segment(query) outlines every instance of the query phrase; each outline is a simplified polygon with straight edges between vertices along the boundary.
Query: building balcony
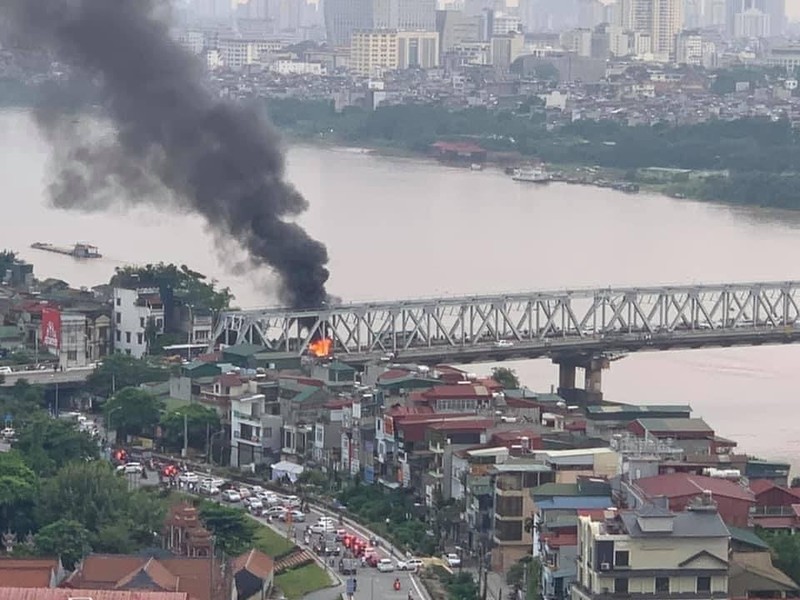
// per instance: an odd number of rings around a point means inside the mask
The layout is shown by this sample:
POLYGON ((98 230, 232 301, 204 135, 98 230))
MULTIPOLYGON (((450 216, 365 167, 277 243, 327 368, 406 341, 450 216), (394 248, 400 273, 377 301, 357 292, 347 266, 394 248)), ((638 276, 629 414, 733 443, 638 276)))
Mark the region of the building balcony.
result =
POLYGON ((242 436, 239 431, 233 431, 233 439, 238 442, 257 446, 261 446, 262 442, 261 437, 257 436, 242 436))
POLYGON ((233 417, 242 421, 246 421, 252 423, 260 424, 261 420, 260 416, 253 416, 252 414, 235 410, 233 410, 232 413, 233 417))

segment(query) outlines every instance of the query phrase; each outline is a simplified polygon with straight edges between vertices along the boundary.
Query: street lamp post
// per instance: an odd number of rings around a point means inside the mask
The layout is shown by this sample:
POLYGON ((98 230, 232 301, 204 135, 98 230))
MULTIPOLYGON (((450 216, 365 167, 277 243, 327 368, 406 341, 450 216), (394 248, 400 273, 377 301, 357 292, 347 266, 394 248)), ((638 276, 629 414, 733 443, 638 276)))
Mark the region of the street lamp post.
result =
MULTIPOLYGON (((109 435, 112 430, 112 415, 116 412, 122 409, 121 405, 110 410, 107 416, 106 423, 107 432, 109 435)), ((117 439, 116 430, 114 430, 114 442, 116 443, 117 439)), ((109 442, 110 444, 110 439, 109 442)))

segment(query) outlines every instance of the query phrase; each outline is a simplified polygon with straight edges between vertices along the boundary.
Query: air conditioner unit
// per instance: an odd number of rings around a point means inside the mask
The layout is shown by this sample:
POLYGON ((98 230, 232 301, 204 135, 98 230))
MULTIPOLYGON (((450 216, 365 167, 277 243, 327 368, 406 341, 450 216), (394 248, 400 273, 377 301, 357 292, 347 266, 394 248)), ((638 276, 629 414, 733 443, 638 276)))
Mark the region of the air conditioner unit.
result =
POLYGON ((611 564, 607 562, 604 562, 600 564, 600 570, 603 571, 607 571, 611 569, 611 564))

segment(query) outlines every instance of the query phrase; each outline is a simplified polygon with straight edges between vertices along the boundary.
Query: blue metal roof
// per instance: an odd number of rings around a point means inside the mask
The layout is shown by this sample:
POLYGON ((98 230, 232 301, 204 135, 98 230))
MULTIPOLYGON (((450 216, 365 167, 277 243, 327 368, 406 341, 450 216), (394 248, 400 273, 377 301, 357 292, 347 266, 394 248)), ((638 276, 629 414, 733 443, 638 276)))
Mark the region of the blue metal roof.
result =
POLYGON ((611 497, 595 496, 563 496, 545 500, 537 501, 536 505, 539 510, 559 510, 602 509, 614 506, 611 497))

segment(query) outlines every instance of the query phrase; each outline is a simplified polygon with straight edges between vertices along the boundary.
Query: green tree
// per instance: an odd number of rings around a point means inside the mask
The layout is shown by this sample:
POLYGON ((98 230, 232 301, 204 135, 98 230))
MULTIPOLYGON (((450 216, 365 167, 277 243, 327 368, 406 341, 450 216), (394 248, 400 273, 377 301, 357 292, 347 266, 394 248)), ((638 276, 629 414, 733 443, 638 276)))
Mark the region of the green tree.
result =
POLYGON ((519 389, 520 385, 519 378, 514 370, 506 367, 495 367, 492 371, 492 378, 496 381, 505 389, 519 389))
POLYGON ((756 533, 769 544, 772 551, 774 561, 774 565, 790 577, 796 582, 800 581, 800 536, 796 536, 785 532, 771 532, 759 529, 756 533))
POLYGON ((37 554, 45 556, 60 556, 65 568, 69 570, 73 569, 75 564, 91 551, 89 540, 90 535, 88 530, 79 522, 72 520, 61 519, 42 527, 35 536, 35 547, 37 554))
POLYGON ((185 305, 200 309, 219 311, 229 308, 233 296, 229 288, 218 289, 215 281, 208 281, 206 276, 190 269, 185 265, 159 263, 142 266, 129 266, 117 268, 110 282, 113 286, 134 288, 139 287, 158 287, 164 304, 168 331, 174 330, 169 323, 176 299, 185 305))
POLYGON ((248 518, 244 511, 203 500, 199 507, 200 516, 206 527, 215 537, 217 548, 229 556, 234 556, 242 553, 253 546, 257 525, 252 519, 248 518))
POLYGON ((80 523, 94 535, 105 525, 125 521, 131 497, 129 493, 126 480, 116 475, 109 464, 101 461, 69 463, 59 470, 55 476, 45 481, 39 496, 38 511, 40 522, 47 523, 62 519, 74 520, 80 523))
POLYGON ((153 395, 141 389, 128 387, 119 391, 104 404, 104 412, 107 424, 120 434, 127 435, 137 435, 150 432, 155 425, 159 423, 164 406, 162 401, 153 395))
POLYGON ((122 354, 113 354, 103 359, 99 367, 87 377, 86 388, 90 393, 107 399, 115 392, 127 387, 135 387, 143 383, 167 381, 170 375, 169 370, 159 365, 154 365, 143 359, 138 359, 122 354))
POLYGON ((185 415, 188 434, 188 446, 198 449, 205 448, 208 434, 217 432, 220 428, 220 420, 217 411, 199 404, 189 404, 167 412, 161 418, 161 424, 165 445, 171 448, 176 449, 183 446, 184 425, 184 417, 185 415))
POLYGON ((17 440, 13 446, 21 452, 27 464, 41 476, 51 476, 68 462, 99 459, 99 448, 97 443, 88 433, 79 431, 68 421, 52 419, 43 413, 37 413, 29 422, 25 423, 19 432, 17 440))
POLYGON ((8 531, 23 532, 30 529, 33 525, 33 510, 38 488, 38 479, 35 473, 26 465, 22 456, 16 451, 0 453, 0 531, 8 531))

